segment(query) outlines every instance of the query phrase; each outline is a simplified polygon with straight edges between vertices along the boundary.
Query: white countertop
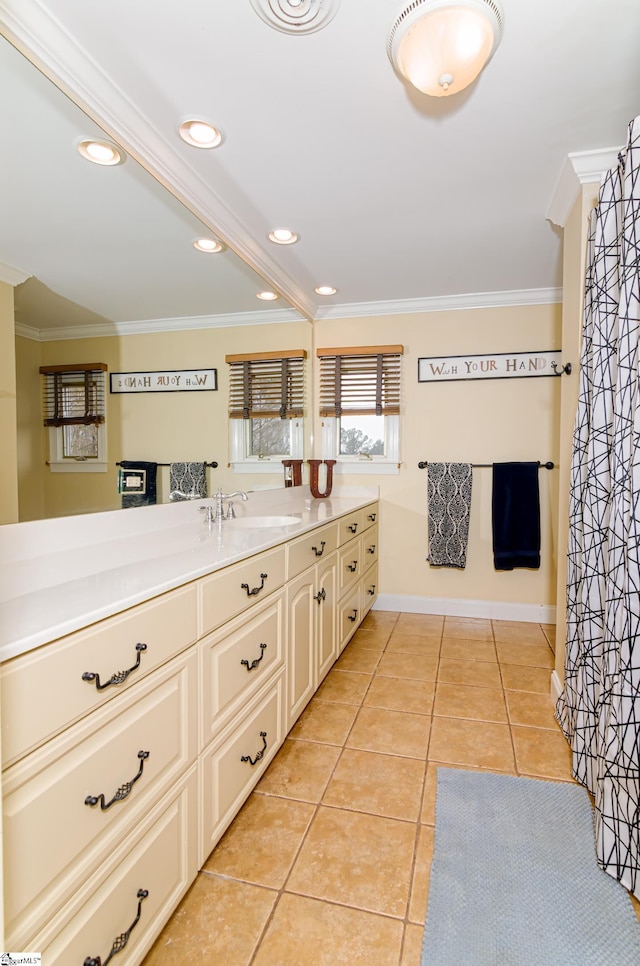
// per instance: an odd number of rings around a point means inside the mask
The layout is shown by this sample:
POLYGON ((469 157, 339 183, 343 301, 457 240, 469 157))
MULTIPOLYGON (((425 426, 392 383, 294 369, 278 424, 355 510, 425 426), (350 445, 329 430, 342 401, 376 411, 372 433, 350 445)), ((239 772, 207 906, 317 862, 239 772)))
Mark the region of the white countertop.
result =
POLYGON ((273 546, 378 499, 376 488, 336 488, 329 499, 313 499, 307 486, 250 492, 248 501, 233 500, 237 517, 283 515, 299 517, 299 523, 267 529, 247 529, 231 521, 207 526, 198 507, 214 503, 212 499, 98 513, 0 527, 0 661, 4 661, 273 546))

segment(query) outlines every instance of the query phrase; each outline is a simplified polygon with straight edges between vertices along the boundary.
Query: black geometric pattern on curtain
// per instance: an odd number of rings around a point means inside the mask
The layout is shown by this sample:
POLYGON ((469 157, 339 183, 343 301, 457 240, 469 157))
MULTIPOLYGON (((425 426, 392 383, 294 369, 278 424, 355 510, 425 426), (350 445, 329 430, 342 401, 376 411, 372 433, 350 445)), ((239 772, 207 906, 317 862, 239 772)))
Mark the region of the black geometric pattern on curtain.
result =
POLYGON ((567 631, 564 686, 555 714, 572 747, 573 774, 594 796, 596 808, 596 846, 599 865, 640 898, 640 277, 640 116, 629 125, 626 150, 620 154, 618 165, 603 177, 597 206, 591 218, 585 293, 585 310, 578 407, 574 432, 570 495, 567 588, 567 631))
POLYGON ((465 569, 466 562, 472 487, 472 467, 470 463, 430 463, 427 466, 428 511, 428 550, 427 561, 433 566, 465 569))

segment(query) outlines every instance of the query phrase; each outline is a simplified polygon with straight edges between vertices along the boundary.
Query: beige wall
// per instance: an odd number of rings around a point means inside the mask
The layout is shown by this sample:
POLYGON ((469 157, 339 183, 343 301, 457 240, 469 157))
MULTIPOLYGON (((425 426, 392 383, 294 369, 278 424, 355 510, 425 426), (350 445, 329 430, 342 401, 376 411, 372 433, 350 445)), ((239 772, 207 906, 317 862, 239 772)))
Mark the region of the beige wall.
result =
POLYGON ((44 516, 44 496, 45 462, 48 456, 46 445, 46 432, 42 424, 41 384, 39 372, 42 343, 26 338, 15 336, 17 396, 17 439, 19 514, 20 521, 40 519, 44 516))
POLYGON ((2 443, 2 470, 0 474, 0 524, 17 522, 18 517, 17 444, 16 388, 15 343, 14 334, 14 310, 13 287, 6 283, 0 282, 0 439, 2 443))
POLYGON ((560 347, 561 312, 558 305, 441 312, 378 318, 321 321, 314 325, 316 347, 398 343, 404 344, 401 470, 397 476, 352 477, 350 482, 371 480, 380 485, 382 523, 380 593, 446 599, 554 605, 556 592, 557 511, 557 471, 540 470, 542 539, 542 561, 540 571, 496 572, 493 567, 491 525, 491 469, 474 469, 467 569, 462 571, 429 567, 427 563, 426 470, 417 469, 419 460, 486 462, 520 460, 558 460, 558 436, 559 378, 536 378, 426 384, 417 382, 418 357, 430 355, 545 350, 560 347))
POLYGON ((563 359, 572 363, 572 374, 562 378, 562 395, 559 419, 561 436, 559 490, 559 515, 558 538, 560 550, 557 578, 556 671, 560 683, 564 682, 564 663, 566 632, 566 554, 569 524, 568 517, 571 460, 574 423, 578 397, 581 342, 584 307, 584 281, 585 277, 589 214, 597 203, 599 184, 590 184, 582 187, 564 229, 563 266, 563 298, 562 321, 563 359))
MULTIPOLYGON (((401 471, 396 475, 336 477, 341 483, 379 486, 382 500, 380 592, 384 594, 464 601, 489 601, 551 606, 555 603, 557 543, 557 471, 540 470, 542 517, 542 565, 539 571, 495 572, 491 544, 491 469, 475 469, 467 570, 433 569, 427 564, 426 471, 417 469, 419 460, 456 460, 487 463, 512 460, 559 460, 558 420, 561 378, 537 378, 427 384, 417 383, 417 358, 428 355, 542 350, 560 347, 561 306, 547 305, 443 312, 293 324, 242 327, 41 343, 41 363, 107 362, 110 372, 191 368, 218 368, 218 392, 108 395, 109 473, 85 475, 43 473, 44 513, 54 515, 118 506, 116 461, 122 459, 173 460, 217 460, 221 466, 210 474, 211 489, 253 489, 282 486, 283 474, 234 474, 228 463, 227 388, 226 353, 307 347, 311 359, 317 346, 400 343, 404 344, 401 471)), ((314 428, 315 456, 320 456, 319 421, 308 420, 307 457, 312 455, 310 435, 314 428)), ((161 470, 159 500, 168 498, 168 469, 161 470)), ((309 387, 309 411, 316 410, 309 387)))
MULTIPOLYGON (((279 464, 273 474, 236 475, 228 465, 228 382, 225 355, 229 353, 304 348, 311 352, 311 327, 308 322, 234 327, 41 343, 42 364, 61 364, 87 362, 105 362, 110 372, 216 368, 218 375, 218 391, 120 394, 107 394, 108 472, 103 474, 44 473, 43 487, 45 516, 57 516, 89 511, 119 508, 121 499, 117 492, 117 462, 123 459, 168 463, 176 461, 217 461, 220 468, 208 471, 211 492, 221 486, 224 490, 267 488, 282 485, 283 469, 279 464)), ((165 467, 159 470, 159 501, 167 502, 169 470, 165 467)))

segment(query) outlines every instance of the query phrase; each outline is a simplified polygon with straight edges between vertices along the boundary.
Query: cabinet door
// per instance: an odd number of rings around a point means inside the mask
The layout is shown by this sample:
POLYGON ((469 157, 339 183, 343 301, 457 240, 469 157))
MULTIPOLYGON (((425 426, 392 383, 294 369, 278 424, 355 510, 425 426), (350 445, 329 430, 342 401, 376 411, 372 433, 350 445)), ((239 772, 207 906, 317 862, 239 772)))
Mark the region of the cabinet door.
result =
POLYGON ((287 589, 287 689, 286 710, 287 730, 290 729, 310 699, 315 687, 314 673, 315 655, 316 612, 319 606, 316 598, 316 568, 311 568, 290 582, 287 589))
POLYGON ((376 563, 367 571, 363 578, 362 585, 362 611, 363 617, 368 613, 376 599, 378 584, 378 564, 376 563))
POLYGON ((197 874, 197 776, 195 765, 160 803, 144 819, 97 873, 85 882, 59 916, 53 918, 27 948, 42 950, 42 962, 50 966, 78 966, 90 957, 100 957, 104 963, 115 943, 125 955, 114 960, 113 966, 121 960, 122 966, 138 966, 197 874), (138 896, 139 889, 145 891, 147 896, 138 896))
POLYGON ((315 688, 317 688, 332 666, 337 657, 337 610, 338 588, 337 556, 335 552, 322 564, 317 565, 316 570, 317 574, 315 598, 318 602, 316 614, 316 673, 315 688))

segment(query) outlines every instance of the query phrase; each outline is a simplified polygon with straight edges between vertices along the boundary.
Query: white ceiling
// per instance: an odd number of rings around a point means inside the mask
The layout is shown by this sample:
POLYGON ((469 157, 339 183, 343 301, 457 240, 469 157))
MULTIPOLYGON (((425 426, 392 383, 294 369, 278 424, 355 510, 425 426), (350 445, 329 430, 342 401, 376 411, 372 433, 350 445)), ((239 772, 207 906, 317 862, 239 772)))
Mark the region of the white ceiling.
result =
MULTIPOLYGON (((479 81, 456 97, 432 99, 411 89, 396 76, 386 56, 387 33, 402 4, 395 0, 341 0, 335 19, 317 33, 293 36, 275 31, 259 18, 249 0, 113 0, 104 6, 80 0, 0 0, 1 31, 107 131, 280 292, 298 311, 312 317, 417 308, 486 293, 485 302, 549 300, 561 284, 561 238, 546 215, 567 154, 622 146, 629 120, 640 111, 640 3, 636 0, 502 0, 506 20, 502 43, 479 81), (202 116, 224 131, 224 144, 211 152, 190 148, 177 138, 177 125, 187 116, 202 116), (298 245, 278 248, 266 240, 269 229, 285 225, 300 233, 298 245), (318 284, 336 285, 337 295, 323 300, 313 292, 318 284)), ((59 204, 52 199, 53 176, 40 176, 14 138, 5 137, 2 164, 17 197, 31 200, 16 239, 16 210, 0 231, 0 258, 101 319, 127 324, 183 316, 203 318, 257 310, 255 286, 265 287, 231 250, 217 257, 194 254, 189 246, 199 222, 167 199, 130 157, 119 169, 95 169, 75 157, 55 174, 79 200, 88 189, 91 202, 79 204, 96 242, 106 224, 114 232, 102 241, 103 277, 92 267, 83 272, 82 259, 96 254, 84 237, 69 266, 73 246, 37 245, 37 223, 60 218, 59 204), (128 272, 112 260, 114 246, 127 256, 128 272)), ((28 127, 20 105, 30 106, 34 85, 12 85, 0 77, 3 116, 13 116, 13 132, 28 127)), ((55 116, 64 133, 58 151, 96 128, 69 104, 55 116)), ((15 50, 3 50, 0 65, 18 60, 15 50)), ((35 318, 32 324, 44 330, 53 323, 35 318)), ((77 222, 66 201, 69 227, 77 222)))

